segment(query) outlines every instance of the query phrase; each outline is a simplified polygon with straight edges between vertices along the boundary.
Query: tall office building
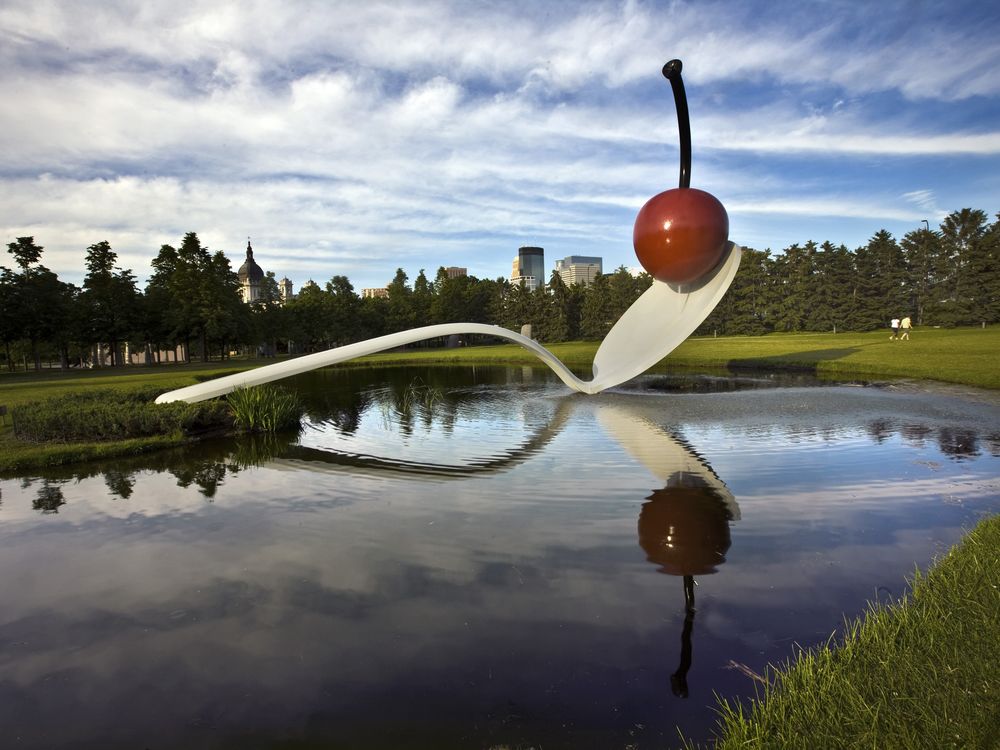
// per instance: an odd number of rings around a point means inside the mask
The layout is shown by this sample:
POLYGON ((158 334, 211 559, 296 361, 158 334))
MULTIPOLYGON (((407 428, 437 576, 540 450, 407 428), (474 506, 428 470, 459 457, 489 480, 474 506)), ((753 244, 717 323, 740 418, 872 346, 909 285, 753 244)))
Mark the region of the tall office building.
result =
POLYGON ((540 247, 524 246, 519 248, 517 258, 513 261, 511 279, 512 283, 524 285, 530 292, 545 286, 546 280, 544 262, 544 250, 540 247))
POLYGON ((597 274, 602 273, 602 257, 584 256, 574 256, 566 257, 555 262, 555 270, 560 276, 564 284, 571 286, 575 284, 586 286, 593 282, 597 274))

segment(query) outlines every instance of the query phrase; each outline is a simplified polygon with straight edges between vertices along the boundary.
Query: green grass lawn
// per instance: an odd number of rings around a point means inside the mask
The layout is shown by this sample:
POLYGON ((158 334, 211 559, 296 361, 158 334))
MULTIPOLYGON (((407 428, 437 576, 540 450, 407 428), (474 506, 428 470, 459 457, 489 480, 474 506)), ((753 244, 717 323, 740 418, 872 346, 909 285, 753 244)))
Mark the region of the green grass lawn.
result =
MULTIPOLYGON (((888 332, 775 334, 756 337, 691 337, 661 362, 659 366, 695 369, 744 368, 781 369, 791 368, 815 372, 819 375, 925 379, 1000 389, 1000 326, 990 328, 916 329, 910 341, 889 341, 888 332)), ((132 384, 181 387, 209 377, 268 364, 274 360, 232 360, 222 363, 158 366, 64 372, 46 369, 40 373, 0 373, 0 403, 7 406, 89 387, 132 384)), ((363 367, 389 363, 495 364, 518 363, 541 365, 535 356, 515 344, 444 349, 419 349, 377 354, 353 362, 363 367)), ((570 366, 588 369, 600 342, 553 343, 547 347, 570 366)))
POLYGON ((12 373, 0 371, 0 403, 12 407, 19 404, 97 387, 146 386, 160 386, 166 389, 179 388, 209 378, 270 363, 272 360, 231 360, 223 363, 213 362, 206 364, 169 364, 154 366, 132 366, 112 369, 72 370, 65 372, 57 369, 12 373))
MULTIPOLYGON (((10 410, 24 403, 43 400, 92 388, 157 386, 166 389, 180 388, 206 378, 260 365, 257 360, 187 365, 170 365, 75 371, 44 370, 40 373, 0 373, 0 403, 10 410)), ((11 417, 9 413, 0 424, 0 471, 7 474, 47 466, 64 465, 81 461, 131 455, 179 445, 190 441, 180 433, 110 442, 83 442, 38 444, 22 442, 14 438, 11 417)))
MULTIPOLYGON (((702 370, 726 368, 799 369, 830 377, 905 378, 942 381, 995 389, 1000 388, 1000 327, 978 328, 916 330, 909 341, 889 341, 889 332, 847 333, 773 334, 757 337, 694 337, 686 341, 661 362, 659 366, 702 370)), ((442 363, 538 363, 537 359, 525 349, 515 345, 492 346, 382 353, 363 359, 363 363, 437 362, 442 363)), ((570 366, 589 369, 599 342, 570 342, 548 345, 549 349, 570 366)))
MULTIPOLYGON (((821 334, 774 334, 758 337, 698 337, 687 340, 656 367, 706 371, 730 368, 797 369, 829 377, 858 377, 871 379, 908 378, 943 381, 1000 390, 1000 327, 915 330, 910 341, 890 341, 888 332, 821 334)), ((0 373, 0 403, 10 409, 20 404, 94 387, 154 385, 167 389, 178 388, 218 375, 269 364, 273 360, 232 360, 222 363, 160 366, 62 372, 57 370, 23 373, 0 373)), ((345 366, 372 366, 382 364, 541 364, 530 352, 514 344, 443 349, 420 349, 378 354, 358 360, 345 366)), ((12 439, 9 415, 6 425, 0 425, 0 470, 81 460, 89 456, 111 456, 115 449, 109 444, 58 446, 26 445, 12 439)), ((587 373, 599 342, 567 342, 548 347, 566 364, 587 373)), ((120 446, 126 454, 162 446, 165 438, 120 446)))
POLYGON ((777 748, 882 748, 919 749, 1000 747, 1000 515, 983 521, 925 575, 916 574, 910 593, 899 603, 888 606, 872 605, 864 618, 849 623, 841 643, 798 654, 795 659, 767 675, 771 679, 751 706, 720 701, 720 734, 715 749, 771 750, 777 748))

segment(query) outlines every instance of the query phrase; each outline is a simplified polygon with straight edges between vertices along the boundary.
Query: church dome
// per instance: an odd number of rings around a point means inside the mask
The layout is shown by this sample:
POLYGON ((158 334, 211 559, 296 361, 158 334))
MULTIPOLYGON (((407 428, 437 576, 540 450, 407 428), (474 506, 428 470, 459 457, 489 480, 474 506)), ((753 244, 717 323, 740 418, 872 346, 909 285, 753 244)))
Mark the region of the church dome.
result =
POLYGON ((264 273, 260 266, 254 261, 252 248, 249 240, 246 252, 246 260, 241 266, 238 271, 239 280, 241 284, 259 285, 264 278, 264 273))

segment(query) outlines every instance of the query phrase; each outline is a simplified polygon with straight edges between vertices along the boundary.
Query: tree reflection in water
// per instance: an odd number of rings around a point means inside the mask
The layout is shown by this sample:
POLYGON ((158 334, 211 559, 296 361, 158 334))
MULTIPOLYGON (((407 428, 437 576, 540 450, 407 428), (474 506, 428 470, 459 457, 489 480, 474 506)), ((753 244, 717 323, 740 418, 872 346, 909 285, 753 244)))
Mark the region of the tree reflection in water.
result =
POLYGON ((53 514, 58 513, 58 509, 66 503, 62 490, 61 483, 55 482, 45 479, 38 491, 36 499, 32 503, 33 509, 39 511, 44 514, 53 514))

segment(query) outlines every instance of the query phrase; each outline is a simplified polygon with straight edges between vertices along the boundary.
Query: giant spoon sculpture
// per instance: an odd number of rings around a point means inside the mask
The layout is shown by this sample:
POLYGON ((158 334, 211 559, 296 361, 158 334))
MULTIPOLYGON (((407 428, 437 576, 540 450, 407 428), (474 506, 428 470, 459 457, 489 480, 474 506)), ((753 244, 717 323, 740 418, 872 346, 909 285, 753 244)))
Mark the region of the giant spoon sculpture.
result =
POLYGON ((571 389, 591 395, 633 379, 666 356, 696 329, 721 300, 736 275, 742 250, 728 239, 728 217, 722 204, 709 193, 690 187, 691 141, 687 102, 681 75, 681 60, 672 60, 663 67, 663 75, 670 81, 677 111, 680 139, 680 186, 654 196, 639 210, 632 237, 638 259, 655 281, 618 320, 599 347, 593 363, 593 380, 580 380, 551 352, 531 339, 501 327, 474 323, 450 323, 416 328, 328 350, 164 393, 156 399, 157 404, 175 401, 197 402, 227 394, 237 388, 258 385, 422 340, 459 334, 479 334, 507 339, 531 351, 571 389))

